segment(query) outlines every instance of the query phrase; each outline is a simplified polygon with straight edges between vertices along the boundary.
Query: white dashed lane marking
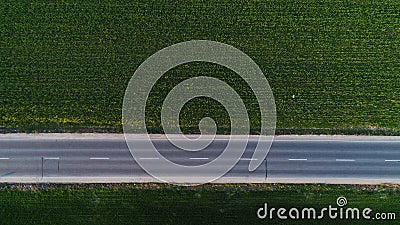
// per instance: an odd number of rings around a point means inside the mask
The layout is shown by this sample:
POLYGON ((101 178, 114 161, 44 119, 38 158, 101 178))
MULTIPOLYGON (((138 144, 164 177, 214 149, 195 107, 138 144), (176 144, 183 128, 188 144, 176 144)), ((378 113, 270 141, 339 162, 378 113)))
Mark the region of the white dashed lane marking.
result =
POLYGON ((336 161, 345 162, 352 162, 356 160, 352 159, 336 159, 336 161))

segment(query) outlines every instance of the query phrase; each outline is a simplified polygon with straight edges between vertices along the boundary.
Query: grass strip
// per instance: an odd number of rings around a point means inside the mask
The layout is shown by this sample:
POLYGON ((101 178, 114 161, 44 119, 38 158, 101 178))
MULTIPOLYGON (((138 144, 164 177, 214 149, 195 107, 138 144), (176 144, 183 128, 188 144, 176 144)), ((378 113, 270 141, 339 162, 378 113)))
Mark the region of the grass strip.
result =
MULTIPOLYGON (((1 184, 0 189, 0 224, 258 224, 262 223, 275 224, 373 224, 376 220, 359 220, 331 219, 327 216, 322 220, 280 220, 275 216, 272 220, 268 219, 262 220, 256 217, 256 211, 266 203, 271 207, 299 208, 312 207, 319 209, 329 206, 338 207, 336 201, 339 196, 346 196, 348 204, 344 207, 356 207, 361 210, 367 207, 372 209, 371 215, 377 212, 393 212, 400 216, 399 198, 400 198, 399 185, 335 185, 313 184, 304 185, 254 184, 236 184, 214 185, 209 184, 195 187, 185 187, 162 184, 36 184, 29 185, 23 184, 1 184)), ((386 220, 384 224, 398 224, 398 220, 386 220)))
MULTIPOLYGON (((122 132, 121 111, 124 92, 130 78, 138 66, 148 57, 163 48, 179 42, 199 39, 218 41, 237 47, 251 57, 260 67, 266 76, 273 90, 277 107, 277 128, 284 133, 313 133, 398 134, 400 125, 400 28, 400 2, 396 0, 372 1, 357 0, 267 1, 184 1, 126 1, 118 0, 96 1, 56 0, 51 2, 41 1, 9 1, 0 4, 0 94, 0 132, 122 132)), ((150 132, 158 133, 162 132, 159 115, 162 97, 180 80, 197 75, 209 75, 224 80, 239 93, 248 108, 253 133, 257 133, 259 126, 257 107, 249 91, 230 70, 215 65, 194 63, 179 67, 168 72, 157 86, 148 101, 148 115, 146 121, 150 132)), ((182 114, 182 129, 186 132, 197 132, 198 115, 213 115, 224 134, 229 123, 220 106, 206 101, 191 102, 182 114)))

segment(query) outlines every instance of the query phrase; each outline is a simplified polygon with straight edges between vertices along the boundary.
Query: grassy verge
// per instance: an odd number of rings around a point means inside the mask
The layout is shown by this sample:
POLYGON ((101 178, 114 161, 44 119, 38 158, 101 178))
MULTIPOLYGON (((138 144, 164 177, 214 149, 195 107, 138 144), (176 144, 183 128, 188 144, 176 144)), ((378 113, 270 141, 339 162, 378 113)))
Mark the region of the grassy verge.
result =
MULTIPOLYGON (((124 91, 130 78, 138 66, 148 57, 162 48, 179 42, 198 39, 213 40, 233 45, 248 54, 260 67, 265 74, 274 92, 277 107, 278 129, 285 133, 348 133, 367 134, 371 133, 398 134, 400 125, 400 28, 400 1, 388 0, 376 2, 360 0, 272 1, 149 1, 145 2, 112 0, 99 1, 57 0, 52 2, 40 1, 10 1, 0 4, 0 75, 0 130, 4 132, 99 132, 121 132, 121 110, 124 91)), ((214 76, 222 79, 236 89, 248 107, 254 134, 259 127, 257 109, 248 90, 232 72, 218 66, 206 64, 202 65, 184 65, 167 73, 160 82, 149 100, 147 123, 150 131, 157 133, 161 131, 159 115, 160 99, 181 79, 200 74, 214 76)), ((221 127, 227 126, 227 120, 220 106, 206 101, 188 103, 188 109, 182 113, 182 129, 188 132, 196 132, 197 118, 192 115, 216 115, 221 127)))
MULTIPOLYGON (((346 196, 348 203, 345 207, 357 207, 361 209, 368 207, 372 209, 372 215, 377 212, 393 212, 400 216, 399 202, 400 194, 398 186, 393 186, 309 185, 274 185, 270 184, 254 185, 207 185, 196 187, 183 187, 157 184, 110 184, 104 185, 96 184, 64 185, 20 185, 2 184, 0 190, 0 210, 1 224, 258 224, 262 223, 275 224, 282 224, 282 220, 276 218, 271 220, 266 219, 261 220, 256 217, 256 210, 268 202, 268 207, 284 207, 288 209, 292 207, 302 208, 309 207, 320 209, 328 206, 337 207, 336 200, 339 196, 346 196)), ((321 220, 287 220, 284 224, 371 224, 379 222, 375 220, 351 220, 337 219, 333 220, 328 218, 321 220)), ((385 223, 390 224, 399 224, 396 219, 385 223)))

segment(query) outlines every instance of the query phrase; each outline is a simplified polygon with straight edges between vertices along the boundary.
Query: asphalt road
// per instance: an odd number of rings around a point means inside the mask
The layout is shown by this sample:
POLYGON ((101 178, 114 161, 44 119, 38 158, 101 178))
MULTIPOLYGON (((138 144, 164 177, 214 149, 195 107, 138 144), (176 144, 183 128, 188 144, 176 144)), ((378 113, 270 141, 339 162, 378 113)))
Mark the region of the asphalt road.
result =
MULTIPOLYGON (((240 182, 308 182, 345 183, 400 183, 400 137, 362 137, 340 136, 277 136, 274 141, 267 158, 257 170, 253 172, 248 171, 249 160, 264 160, 252 158, 255 142, 251 141, 242 157, 233 169, 224 176, 225 182, 232 180, 240 182)), ((97 182, 138 181, 148 181, 152 178, 141 169, 130 153, 122 135, 59 135, 0 135, 0 182, 13 182, 18 181, 37 182, 67 181, 86 182, 97 182), (65 180, 66 177, 73 180, 65 180)), ((190 166, 203 164, 209 162, 217 157, 228 143, 225 138, 216 139, 206 150, 194 152, 184 152, 176 148, 163 138, 154 138, 154 143, 163 156, 176 163, 190 166)), ((140 158, 153 162, 156 167, 160 158, 140 158)))

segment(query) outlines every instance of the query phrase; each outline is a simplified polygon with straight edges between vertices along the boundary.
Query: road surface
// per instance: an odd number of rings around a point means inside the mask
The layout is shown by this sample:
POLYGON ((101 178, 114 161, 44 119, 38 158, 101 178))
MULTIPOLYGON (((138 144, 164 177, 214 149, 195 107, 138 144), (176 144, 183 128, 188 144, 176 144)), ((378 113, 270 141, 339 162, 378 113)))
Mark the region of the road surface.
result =
MULTIPOLYGON (((264 182, 297 183, 400 183, 400 137, 324 136, 277 136, 266 159, 252 159, 255 142, 251 141, 237 165, 228 174, 215 182, 264 182), (255 172, 248 172, 248 165, 250 160, 265 160, 255 172)), ((144 171, 133 158, 129 151, 122 135, 68 134, 39 135, 9 134, 0 136, 0 182, 146 182, 155 180, 144 171)), ((216 139, 206 150, 194 152, 184 152, 176 148, 163 138, 155 137, 154 142, 161 154, 173 162, 185 165, 198 165, 209 162, 217 157, 227 144, 227 138, 216 139)), ((159 158, 140 158, 151 161, 156 165, 159 158)))

